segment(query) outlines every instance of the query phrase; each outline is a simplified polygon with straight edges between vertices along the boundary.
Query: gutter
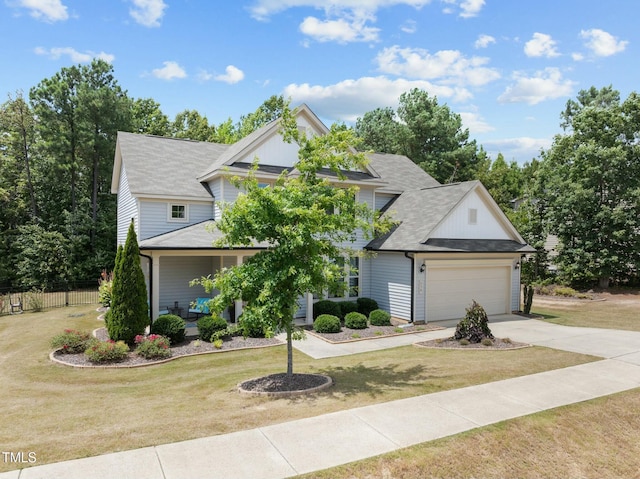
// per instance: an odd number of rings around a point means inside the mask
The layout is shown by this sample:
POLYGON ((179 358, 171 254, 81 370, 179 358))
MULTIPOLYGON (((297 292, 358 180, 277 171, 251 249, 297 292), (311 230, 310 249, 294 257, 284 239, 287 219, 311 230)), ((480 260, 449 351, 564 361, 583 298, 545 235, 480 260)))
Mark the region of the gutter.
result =
POLYGON ((153 322, 152 307, 153 301, 152 303, 153 287, 153 261, 151 256, 144 254, 139 252, 139 256, 146 257, 149 261, 149 324, 151 328, 153 322))
POLYGON ((411 260, 411 299, 410 316, 409 323, 414 323, 414 310, 415 304, 414 300, 415 292, 415 257, 409 255, 414 253, 404 252, 405 257, 411 260))

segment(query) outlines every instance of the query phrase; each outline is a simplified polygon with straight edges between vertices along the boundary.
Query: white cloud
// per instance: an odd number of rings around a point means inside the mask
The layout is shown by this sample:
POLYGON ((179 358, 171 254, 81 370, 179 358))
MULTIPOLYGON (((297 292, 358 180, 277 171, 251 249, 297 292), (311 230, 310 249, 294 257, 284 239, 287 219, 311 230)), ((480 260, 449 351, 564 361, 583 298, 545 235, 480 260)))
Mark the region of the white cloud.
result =
POLYGON ((477 16, 484 5, 486 0, 465 0, 460 3, 460 7, 463 11, 459 15, 464 18, 469 18, 477 16))
POLYGON ((572 53, 572 59, 575 61, 580 61, 584 60, 584 55, 580 53, 574 52, 576 53, 572 53))
POLYGON ((160 26, 160 19, 164 16, 164 11, 167 7, 163 0, 131 0, 133 5, 129 12, 132 18, 138 23, 147 27, 156 27, 160 26))
POLYGON ((75 63, 89 63, 95 58, 103 60, 109 63, 113 62, 116 57, 112 54, 108 54, 104 52, 97 53, 90 51, 80 52, 71 47, 57 47, 49 49, 46 49, 42 47, 36 47, 34 50, 35 54, 48 56, 52 59, 56 60, 63 56, 67 56, 75 63))
POLYGON ((546 68, 545 70, 536 72, 535 76, 531 77, 526 76, 520 72, 514 73, 513 78, 516 82, 510 86, 498 97, 498 101, 502 103, 527 103, 530 105, 534 105, 546 100, 554 99, 571 95, 574 87, 576 83, 570 80, 563 79, 560 70, 556 68, 546 68))
POLYGON ((166 61, 162 63, 165 67, 152 70, 152 74, 157 78, 165 80, 172 80, 178 78, 183 78, 187 77, 186 71, 176 62, 172 61, 166 61))
POLYGON ((600 29, 591 29, 589 30, 582 30, 580 35, 585 41, 585 45, 597 56, 610 56, 620 52, 624 51, 629 41, 620 41, 615 37, 609 33, 600 29))
POLYGON ((310 16, 305 18, 300 27, 301 32, 321 42, 334 41, 341 43, 345 43, 359 41, 377 41, 379 29, 365 25, 366 20, 375 20, 375 17, 365 16, 354 17, 353 19, 341 18, 334 20, 320 20, 315 17, 310 16))
POLYGON ((428 80, 439 80, 446 83, 477 86, 485 84, 500 78, 499 72, 495 69, 484 66, 490 61, 485 57, 475 57, 467 58, 458 50, 444 50, 431 54, 426 50, 415 48, 401 48, 397 46, 382 49, 376 58, 380 72, 407 76, 413 78, 428 80))
POLYGON ((447 86, 435 85, 427 81, 399 79, 392 80, 384 76, 377 77, 364 77, 356 79, 350 79, 331 85, 290 84, 284 89, 283 96, 291 98, 293 104, 308 103, 320 117, 350 122, 354 122, 365 113, 378 107, 397 107, 400 95, 414 88, 418 88, 426 91, 431 95, 440 98, 450 98, 460 102, 470 99, 467 90, 447 86))
MULTIPOLYGON (((425 5, 429 4, 432 0, 255 0, 249 8, 252 17, 258 20, 267 20, 270 16, 294 7, 311 7, 329 12, 354 11, 374 13, 380 8, 389 7, 396 5, 407 5, 418 9, 425 5)), ((485 0, 474 0, 483 2, 485 0)))
POLYGON ((473 46, 477 49, 483 48, 487 48, 490 44, 496 43, 496 39, 492 36, 484 34, 480 34, 473 46))
POLYGON ((30 15, 36 19, 48 22, 64 21, 68 19, 67 7, 59 0, 18 0, 15 6, 23 7, 30 10, 30 15))
POLYGON ((485 133, 496 130, 495 128, 486 122, 478 113, 474 112, 461 112, 457 114, 459 114, 462 120, 463 126, 466 128, 468 128, 471 134, 485 133))
POLYGON ((512 138, 493 140, 486 140, 482 142, 483 147, 492 158, 496 158, 498 153, 502 153, 507 162, 516 159, 523 163, 539 156, 541 150, 550 148, 552 144, 552 138, 541 138, 519 137, 517 138, 512 138))
POLYGON ((215 80, 224 82, 230 84, 234 84, 239 82, 244 79, 244 72, 236 67, 232 65, 228 65, 225 70, 225 74, 221 74, 213 77, 215 80))
POLYGON ((404 33, 412 34, 416 32, 417 30, 417 25, 416 21, 410 19, 403 23, 400 27, 401 31, 406 32, 404 33))
POLYGON ((537 32, 535 32, 532 39, 526 42, 524 49, 525 54, 530 57, 548 57, 546 58, 556 57, 560 55, 556 48, 556 42, 550 35, 537 32))

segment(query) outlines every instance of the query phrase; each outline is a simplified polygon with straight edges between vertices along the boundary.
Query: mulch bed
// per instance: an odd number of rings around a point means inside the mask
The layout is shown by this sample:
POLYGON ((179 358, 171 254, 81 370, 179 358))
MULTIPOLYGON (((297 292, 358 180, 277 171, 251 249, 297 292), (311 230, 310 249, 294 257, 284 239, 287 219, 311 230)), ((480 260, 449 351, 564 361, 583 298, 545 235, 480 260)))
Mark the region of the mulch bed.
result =
POLYGON ((421 325, 415 325, 409 324, 402 327, 399 333, 399 325, 385 326, 373 326, 371 325, 364 329, 354 329, 343 327, 341 332, 335 333, 320 333, 315 331, 309 326, 306 330, 307 333, 320 338, 328 342, 333 343, 351 342, 356 340, 371 339, 399 335, 431 331, 445 329, 439 326, 434 326, 429 324, 421 325))
MULTIPOLYGON (((172 355, 170 358, 157 360, 144 358, 139 356, 134 352, 130 352, 125 360, 111 363, 93 363, 89 361, 83 353, 79 354, 64 354, 56 350, 52 356, 55 360, 71 366, 80 367, 109 367, 113 368, 122 367, 136 367, 162 363, 174 359, 185 356, 241 349, 273 346, 285 344, 277 338, 253 338, 233 337, 224 341, 221 348, 215 348, 213 344, 205 341, 199 340, 195 337, 187 337, 183 342, 171 347, 172 355)), ((108 336, 105 328, 100 328, 95 331, 95 336, 101 340, 107 340, 108 336)))
POLYGON ((495 338, 492 345, 486 346, 481 343, 471 343, 467 345, 463 345, 452 337, 448 338, 438 339, 415 343, 414 345, 420 347, 450 349, 462 349, 466 350, 470 349, 477 350, 508 350, 519 349, 532 346, 529 344, 516 342, 506 338, 495 338))
POLYGON ((278 373, 252 379, 242 382, 239 386, 240 392, 249 394, 275 396, 290 396, 319 391, 331 386, 333 383, 332 379, 328 376, 317 374, 294 373, 291 378, 288 378, 286 373, 278 373))

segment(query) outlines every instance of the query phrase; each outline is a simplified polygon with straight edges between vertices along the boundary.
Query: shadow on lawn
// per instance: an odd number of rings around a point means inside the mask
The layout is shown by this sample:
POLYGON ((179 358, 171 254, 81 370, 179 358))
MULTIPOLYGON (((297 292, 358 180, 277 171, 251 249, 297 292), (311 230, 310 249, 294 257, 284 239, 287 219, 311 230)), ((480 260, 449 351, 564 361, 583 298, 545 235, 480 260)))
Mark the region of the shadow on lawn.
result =
POLYGON ((370 367, 359 364, 354 366, 344 367, 339 366, 325 368, 319 372, 330 376, 334 382, 333 387, 322 393, 326 395, 336 395, 347 396, 361 393, 365 393, 374 398, 382 395, 384 391, 406 388, 408 386, 417 385, 435 376, 429 373, 423 365, 417 365, 407 368, 403 365, 398 364, 381 367, 370 367))

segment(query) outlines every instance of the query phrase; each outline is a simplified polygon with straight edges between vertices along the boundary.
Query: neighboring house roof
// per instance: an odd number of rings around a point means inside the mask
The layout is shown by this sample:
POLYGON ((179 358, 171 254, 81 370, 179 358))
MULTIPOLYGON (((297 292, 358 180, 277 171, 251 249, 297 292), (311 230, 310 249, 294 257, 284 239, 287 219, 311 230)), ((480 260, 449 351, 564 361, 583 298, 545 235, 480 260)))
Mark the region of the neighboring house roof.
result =
POLYGON ((212 196, 206 186, 196 179, 207 159, 217 158, 230 146, 220 144, 122 132, 118 132, 114 173, 112 181, 112 192, 117 193, 120 176, 120 166, 124 164, 130 190, 133 196, 167 197, 189 197, 212 200, 212 196))
MULTIPOLYGON (((222 233, 216 228, 214 220, 208 220, 202 222, 159 235, 140 241, 139 246, 140 250, 156 250, 169 249, 173 250, 188 249, 212 249, 212 243, 222 237, 222 233)), ((263 249, 269 246, 265 243, 260 243, 245 249, 263 249)), ((236 249, 244 249, 242 248, 233 248, 236 249)))
POLYGON ((381 251, 440 252, 529 252, 530 248, 519 235, 486 191, 478 180, 460 183, 442 185, 416 190, 405 191, 388 207, 383 216, 391 219, 397 224, 386 234, 373 240, 367 245, 367 249, 381 251), (512 236, 514 240, 478 239, 458 239, 432 238, 431 235, 436 229, 455 209, 470 192, 477 189, 491 201, 491 208, 512 236))
POLYGON ((431 187, 440 186, 440 183, 428 174, 411 160, 405 156, 392 154, 378 153, 373 153, 369 155, 370 164, 373 168, 388 185, 376 190, 383 193, 400 193, 404 191, 420 189, 431 187))

